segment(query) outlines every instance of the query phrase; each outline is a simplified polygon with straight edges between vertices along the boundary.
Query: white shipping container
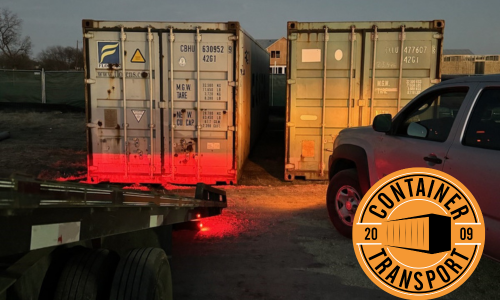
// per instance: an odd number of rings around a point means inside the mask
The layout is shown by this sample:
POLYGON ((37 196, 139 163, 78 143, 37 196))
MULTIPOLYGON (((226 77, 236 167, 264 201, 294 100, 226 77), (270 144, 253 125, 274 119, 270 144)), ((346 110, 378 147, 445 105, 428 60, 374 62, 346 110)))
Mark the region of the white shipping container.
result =
POLYGON ((269 54, 244 31, 237 22, 211 23, 128 22, 83 20, 88 140, 88 178, 90 182, 153 183, 171 183, 192 184, 203 182, 208 184, 223 183, 236 184, 251 148, 267 123, 269 54))

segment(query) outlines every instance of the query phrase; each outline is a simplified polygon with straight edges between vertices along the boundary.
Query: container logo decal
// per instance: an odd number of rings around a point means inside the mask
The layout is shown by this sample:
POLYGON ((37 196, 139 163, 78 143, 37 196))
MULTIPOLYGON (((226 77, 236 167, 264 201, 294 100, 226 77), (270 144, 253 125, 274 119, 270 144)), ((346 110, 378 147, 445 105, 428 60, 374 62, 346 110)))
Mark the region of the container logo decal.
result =
POLYGON ((186 65, 186 61, 185 57, 181 57, 179 60, 179 64, 182 68, 183 67, 186 65))
POLYGON ((97 42, 98 48, 98 64, 99 68, 107 68, 111 65, 115 66, 119 66, 120 62, 120 47, 119 42, 97 42))
POLYGON ((140 122, 145 112, 145 110, 132 110, 133 115, 134 113, 135 119, 138 121, 136 122, 140 122))
POLYGON ((140 50, 138 49, 137 48, 131 59, 131 62, 134 63, 145 63, 145 59, 140 50))
POLYGON ((358 207, 349 206, 356 211, 353 226, 353 244, 357 259, 365 273, 378 287, 395 296, 406 299, 432 299, 446 295, 463 284, 473 272, 478 264, 484 248, 485 234, 484 220, 477 202, 468 189, 455 178, 443 172, 427 168, 411 168, 392 173, 379 181, 368 191, 358 207))

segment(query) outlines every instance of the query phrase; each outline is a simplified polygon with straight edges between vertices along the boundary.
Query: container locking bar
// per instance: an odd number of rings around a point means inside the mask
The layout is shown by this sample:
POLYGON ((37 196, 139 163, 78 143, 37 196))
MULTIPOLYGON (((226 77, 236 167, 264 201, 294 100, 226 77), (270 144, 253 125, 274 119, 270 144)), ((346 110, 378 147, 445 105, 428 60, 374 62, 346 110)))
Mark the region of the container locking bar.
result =
POLYGON ((403 63, 404 51, 403 46, 404 48, 405 32, 405 28, 404 24, 401 28, 400 39, 401 43, 400 50, 400 67, 399 72, 398 91, 397 111, 398 112, 400 111, 401 101, 402 92, 401 90, 402 86, 403 68, 403 63))
POLYGON ((125 177, 128 177, 128 156, 129 152, 128 145, 128 135, 127 108, 126 85, 126 68, 125 49, 125 45, 126 35, 124 31, 124 26, 121 26, 121 37, 120 35, 121 43, 121 47, 122 69, 122 77, 123 99, 123 103, 124 125, 124 139, 125 161, 125 177))
POLYGON ((175 175, 174 154, 175 156, 174 149, 175 126, 174 119, 174 55, 173 46, 175 38, 173 31, 173 27, 170 27, 170 33, 169 37, 170 45, 170 85, 171 83, 170 90, 170 131, 171 141, 170 139, 171 151, 171 177, 173 181, 175 175))
POLYGON ((324 62, 323 71, 323 80, 322 103, 322 112, 321 133, 321 137, 320 146, 321 150, 320 161, 320 175, 323 176, 325 166, 324 165, 324 139, 325 133, 326 111, 326 97, 327 75, 327 49, 329 39, 328 28, 326 25, 324 28, 325 32, 324 33, 324 47, 323 64, 324 62))
POLYGON ((378 31, 378 27, 374 25, 373 30, 374 28, 373 39, 373 48, 372 69, 372 76, 371 91, 370 112, 370 124, 373 120, 374 116, 373 116, 375 100, 375 90, 376 70, 376 63, 377 51, 378 31))
POLYGON ((199 180, 200 176, 201 150, 201 116, 202 112, 201 107, 201 91, 200 64, 200 50, 201 52, 200 46, 201 38, 200 31, 200 27, 196 27, 196 39, 197 45, 196 49, 197 53, 197 151, 198 155, 197 162, 197 179, 199 180))
POLYGON ((152 48, 152 44, 153 36, 151 32, 151 26, 148 26, 148 39, 149 61, 149 79, 150 101, 150 153, 151 157, 150 162, 150 175, 153 179, 154 171, 154 157, 155 153, 154 142, 154 131, 155 125, 154 121, 153 92, 153 63, 152 48))
POLYGON ((350 39, 351 43, 350 56, 350 69, 349 78, 348 109, 348 122, 347 127, 351 127, 352 111, 352 103, 351 103, 353 96, 352 88, 353 82, 354 59, 354 43, 356 39, 355 32, 355 26, 351 26, 351 32, 350 39))

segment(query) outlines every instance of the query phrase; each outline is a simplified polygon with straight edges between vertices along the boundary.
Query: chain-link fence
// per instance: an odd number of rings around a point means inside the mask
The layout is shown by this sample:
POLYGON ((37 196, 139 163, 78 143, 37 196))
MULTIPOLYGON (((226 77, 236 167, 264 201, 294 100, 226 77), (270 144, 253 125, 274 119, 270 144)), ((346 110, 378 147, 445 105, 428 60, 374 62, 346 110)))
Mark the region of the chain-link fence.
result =
POLYGON ((61 104, 83 109, 85 105, 84 90, 84 73, 81 71, 55 71, 33 70, 0 70, 0 102, 21 103, 34 103, 61 104))

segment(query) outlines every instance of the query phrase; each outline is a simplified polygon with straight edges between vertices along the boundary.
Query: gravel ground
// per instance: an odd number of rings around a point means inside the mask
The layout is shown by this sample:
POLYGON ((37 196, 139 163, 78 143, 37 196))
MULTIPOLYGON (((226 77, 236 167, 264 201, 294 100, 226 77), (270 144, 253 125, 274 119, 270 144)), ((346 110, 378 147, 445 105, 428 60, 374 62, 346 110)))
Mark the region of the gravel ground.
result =
MULTIPOLYGON (((222 215, 203 220, 205 230, 200 232, 184 231, 174 232, 172 267, 175 299, 361 299, 398 299, 387 294, 374 285, 363 272, 356 259, 351 241, 338 234, 329 221, 325 207, 326 185, 300 185, 273 187, 235 187, 227 188, 229 208, 224 211, 222 215)), ((474 273, 463 285, 442 299, 500 299, 500 264, 483 257, 474 273)))
POLYGON ((19 173, 42 179, 59 179, 66 178, 71 179, 84 178, 86 173, 86 150, 85 117, 84 113, 63 113, 59 111, 40 112, 24 111, 0 111, 0 131, 10 131, 10 138, 0 141, 0 178, 6 178, 15 173, 19 173))

